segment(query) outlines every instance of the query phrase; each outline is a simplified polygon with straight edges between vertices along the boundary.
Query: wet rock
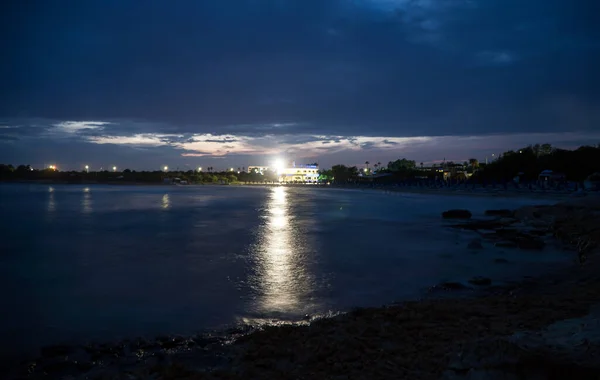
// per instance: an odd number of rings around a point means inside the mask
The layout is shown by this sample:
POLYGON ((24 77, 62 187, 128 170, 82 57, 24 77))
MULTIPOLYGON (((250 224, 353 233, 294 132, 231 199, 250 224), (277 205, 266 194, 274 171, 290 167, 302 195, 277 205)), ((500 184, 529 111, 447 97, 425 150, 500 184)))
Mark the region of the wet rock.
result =
POLYGON ((491 210, 486 210, 485 213, 486 216, 492 216, 509 217, 513 217, 515 213, 514 212, 513 210, 505 209, 493 209, 491 210))
POLYGON ((467 247, 468 249, 477 250, 483 249, 483 247, 482 243, 480 239, 473 239, 468 245, 467 247))
POLYGON ((454 209, 450 210, 447 210, 442 213, 442 217, 446 219, 470 219, 472 215, 472 214, 469 210, 459 209, 454 209))
POLYGON ((160 346, 165 349, 172 349, 181 346, 185 344, 185 340, 183 338, 177 337, 173 337, 175 338, 170 338, 161 340, 160 342, 160 346))
POLYGON ((474 285, 481 286, 487 286, 491 285, 492 282, 491 279, 485 277, 479 276, 477 276, 470 279, 469 282, 470 283, 474 285))
POLYGON ((469 230, 476 230, 495 231, 506 227, 516 222, 516 220, 512 219, 500 219, 496 220, 477 220, 471 221, 467 223, 457 224, 450 227, 469 230))

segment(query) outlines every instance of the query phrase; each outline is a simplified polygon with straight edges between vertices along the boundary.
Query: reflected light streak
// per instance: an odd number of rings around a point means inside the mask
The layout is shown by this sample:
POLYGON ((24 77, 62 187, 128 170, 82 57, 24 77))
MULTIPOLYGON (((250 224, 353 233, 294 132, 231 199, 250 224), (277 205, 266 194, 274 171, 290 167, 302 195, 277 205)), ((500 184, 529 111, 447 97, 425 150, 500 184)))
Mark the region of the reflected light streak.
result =
POLYGON ((303 242, 296 236, 291 224, 291 218, 288 212, 289 206, 285 187, 278 187, 272 189, 268 203, 267 218, 257 257, 259 274, 257 278, 259 287, 262 292, 262 298, 261 307, 264 312, 277 312, 293 311, 297 309, 300 302, 300 296, 307 292, 307 288, 301 254, 298 244, 303 242))
POLYGON ((49 196, 47 209, 48 213, 53 213, 56 209, 56 205, 54 197, 54 190, 53 186, 48 188, 49 196))
POLYGON ((92 204, 90 188, 88 187, 87 187, 83 189, 83 196, 81 204, 82 206, 82 213, 87 214, 92 213, 93 209, 92 208, 92 204))
POLYGON ((163 209, 168 209, 170 206, 170 201, 169 194, 164 194, 162 198, 162 201, 161 205, 163 209))

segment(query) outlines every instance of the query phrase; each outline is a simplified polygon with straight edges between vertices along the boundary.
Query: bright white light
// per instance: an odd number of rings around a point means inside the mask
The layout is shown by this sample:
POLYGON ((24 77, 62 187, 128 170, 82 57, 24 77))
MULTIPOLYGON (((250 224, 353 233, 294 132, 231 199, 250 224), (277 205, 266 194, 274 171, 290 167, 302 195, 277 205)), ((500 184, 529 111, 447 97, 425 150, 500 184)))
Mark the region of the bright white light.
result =
POLYGON ((274 162, 273 166, 277 174, 281 174, 285 168, 284 162, 280 159, 278 159, 274 162))
POLYGON ((198 172, 201 172, 202 171, 202 167, 198 167, 198 172))
POLYGON ((164 168, 163 168, 165 172, 168 171, 168 166, 164 166, 164 168))
POLYGON ((234 169, 232 168, 230 168, 230 171, 234 171, 234 169))
POLYGON ((89 166, 87 165, 85 165, 85 169, 88 170, 89 168, 89 166))
POLYGON ((115 166, 113 166, 112 170, 113 168, 113 172, 114 170, 116 173, 117 167, 115 166))

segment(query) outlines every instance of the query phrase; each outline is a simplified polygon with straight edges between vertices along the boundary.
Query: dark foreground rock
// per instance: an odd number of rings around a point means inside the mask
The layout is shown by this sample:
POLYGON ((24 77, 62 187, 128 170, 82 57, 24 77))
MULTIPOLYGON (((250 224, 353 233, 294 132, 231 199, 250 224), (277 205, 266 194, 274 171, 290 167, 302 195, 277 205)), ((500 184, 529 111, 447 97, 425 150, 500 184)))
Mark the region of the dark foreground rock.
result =
POLYGON ((472 213, 468 210, 460 209, 454 209, 450 210, 447 210, 442 213, 442 217, 446 219, 469 219, 472 217, 472 213))

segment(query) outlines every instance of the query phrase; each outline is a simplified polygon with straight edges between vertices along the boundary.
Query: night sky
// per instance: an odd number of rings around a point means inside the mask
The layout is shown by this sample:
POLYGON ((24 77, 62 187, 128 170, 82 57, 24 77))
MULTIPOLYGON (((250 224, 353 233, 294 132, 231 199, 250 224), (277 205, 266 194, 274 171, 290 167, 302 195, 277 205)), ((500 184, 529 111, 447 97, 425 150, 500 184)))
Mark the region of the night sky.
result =
POLYGON ((600 0, 176 0, 69 0, 9 1, 0 4, 0 162, 38 166, 57 164, 62 169, 81 169, 83 165, 157 170, 164 165, 185 169, 200 166, 222 168, 267 164, 277 156, 298 162, 318 162, 323 166, 384 162, 403 157, 421 162, 478 159, 532 143, 548 143, 567 148, 600 142, 600 0))

